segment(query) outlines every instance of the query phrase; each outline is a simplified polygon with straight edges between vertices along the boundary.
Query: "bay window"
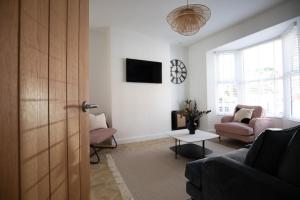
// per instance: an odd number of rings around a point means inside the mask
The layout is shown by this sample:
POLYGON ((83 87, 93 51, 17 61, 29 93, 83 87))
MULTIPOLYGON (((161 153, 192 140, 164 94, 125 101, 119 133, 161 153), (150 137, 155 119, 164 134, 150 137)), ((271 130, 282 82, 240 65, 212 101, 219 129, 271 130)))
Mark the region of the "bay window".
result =
POLYGON ((299 32, 297 24, 293 24, 286 32, 279 37, 263 43, 239 50, 234 51, 220 52, 216 52, 216 110, 218 114, 232 114, 235 106, 239 103, 249 105, 259 105, 263 107, 267 116, 286 117, 300 119, 300 82, 299 59, 299 32))

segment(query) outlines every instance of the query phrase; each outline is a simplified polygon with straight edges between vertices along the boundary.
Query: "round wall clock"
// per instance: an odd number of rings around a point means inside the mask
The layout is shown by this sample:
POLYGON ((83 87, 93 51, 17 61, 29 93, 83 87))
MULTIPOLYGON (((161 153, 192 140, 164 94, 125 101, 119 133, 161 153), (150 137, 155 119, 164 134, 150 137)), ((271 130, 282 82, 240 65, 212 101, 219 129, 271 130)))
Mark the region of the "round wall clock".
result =
POLYGON ((187 75, 187 70, 185 64, 181 61, 177 59, 174 59, 170 61, 171 65, 170 71, 171 81, 171 82, 175 84, 179 84, 183 82, 186 79, 187 75))

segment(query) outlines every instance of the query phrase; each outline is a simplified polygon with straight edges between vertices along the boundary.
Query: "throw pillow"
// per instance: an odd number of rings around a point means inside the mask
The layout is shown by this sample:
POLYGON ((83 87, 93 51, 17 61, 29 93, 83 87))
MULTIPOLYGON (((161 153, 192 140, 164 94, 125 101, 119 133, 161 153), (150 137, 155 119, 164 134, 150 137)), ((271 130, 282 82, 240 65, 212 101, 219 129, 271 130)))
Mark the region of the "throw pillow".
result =
POLYGON ((93 130, 103 128, 108 128, 107 126, 105 114, 103 112, 102 114, 96 115, 91 114, 89 115, 90 117, 90 130, 93 130))
POLYGON ((290 141, 296 131, 300 129, 300 126, 292 128, 278 131, 267 130, 260 134, 248 151, 245 161, 245 164, 269 174, 276 175, 281 161, 283 156, 290 141))
POLYGON ((289 144, 286 152, 284 155, 278 171, 278 177, 285 181, 289 183, 297 186, 300 187, 300 137, 300 130, 298 130, 294 135, 289 144))
POLYGON ((243 108, 239 109, 235 114, 234 117, 234 121, 239 122, 247 123, 247 122, 249 123, 253 112, 254 110, 255 109, 250 109, 243 108))

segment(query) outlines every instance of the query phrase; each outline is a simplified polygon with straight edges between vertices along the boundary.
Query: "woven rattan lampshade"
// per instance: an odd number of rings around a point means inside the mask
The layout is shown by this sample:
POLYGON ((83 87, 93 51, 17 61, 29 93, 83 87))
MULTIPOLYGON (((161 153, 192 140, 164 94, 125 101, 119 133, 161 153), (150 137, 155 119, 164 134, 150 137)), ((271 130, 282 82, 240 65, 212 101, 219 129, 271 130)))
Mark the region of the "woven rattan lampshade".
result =
POLYGON ((185 36, 190 36, 195 34, 199 32, 200 28, 204 26, 209 19, 211 15, 210 9, 207 7, 203 5, 199 4, 188 4, 187 2, 187 5, 179 7, 170 12, 167 17, 167 21, 170 25, 173 30, 178 33, 185 36))

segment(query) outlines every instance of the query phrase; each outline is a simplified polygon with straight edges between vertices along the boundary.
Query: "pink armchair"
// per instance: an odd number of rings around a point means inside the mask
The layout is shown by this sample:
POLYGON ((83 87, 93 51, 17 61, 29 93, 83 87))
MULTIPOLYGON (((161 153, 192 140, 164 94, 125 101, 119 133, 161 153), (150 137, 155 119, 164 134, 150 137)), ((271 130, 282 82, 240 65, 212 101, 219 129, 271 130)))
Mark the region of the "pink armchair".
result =
POLYGON ((266 129, 272 127, 272 122, 270 118, 263 118, 262 116, 262 112, 263 110, 261 106, 255 106, 237 105, 235 110, 238 108, 247 108, 254 109, 250 122, 247 124, 233 121, 234 117, 235 116, 225 116, 221 119, 221 123, 219 123, 215 124, 215 128, 216 132, 220 137, 223 136, 239 140, 248 143, 253 142, 257 135, 259 134, 266 129))

